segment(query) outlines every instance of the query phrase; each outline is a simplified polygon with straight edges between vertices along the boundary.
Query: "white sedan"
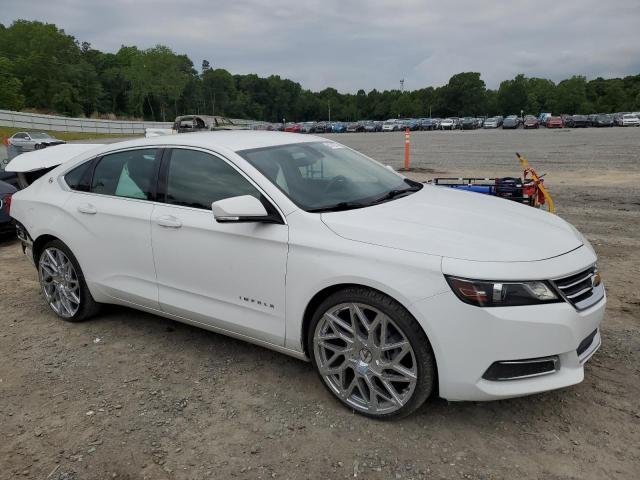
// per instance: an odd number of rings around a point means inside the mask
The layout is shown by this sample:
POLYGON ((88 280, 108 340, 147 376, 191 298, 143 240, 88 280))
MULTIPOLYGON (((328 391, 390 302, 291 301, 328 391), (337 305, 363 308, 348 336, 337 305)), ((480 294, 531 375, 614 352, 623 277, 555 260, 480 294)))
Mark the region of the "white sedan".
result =
POLYGON ((577 230, 557 216, 507 200, 414 182, 349 148, 324 138, 273 132, 219 131, 133 140, 88 150, 68 160, 13 196, 11 208, 26 254, 36 265, 44 298, 56 314, 67 321, 81 321, 96 313, 101 302, 125 305, 252 342, 312 362, 329 391, 352 410, 378 418, 402 416, 415 410, 433 393, 450 400, 488 400, 520 396, 573 385, 583 380, 583 366, 600 345, 599 327, 605 307, 605 291, 596 267, 595 251, 577 230))
POLYGON ((621 121, 622 126, 640 126, 640 118, 634 114, 624 114, 621 121))

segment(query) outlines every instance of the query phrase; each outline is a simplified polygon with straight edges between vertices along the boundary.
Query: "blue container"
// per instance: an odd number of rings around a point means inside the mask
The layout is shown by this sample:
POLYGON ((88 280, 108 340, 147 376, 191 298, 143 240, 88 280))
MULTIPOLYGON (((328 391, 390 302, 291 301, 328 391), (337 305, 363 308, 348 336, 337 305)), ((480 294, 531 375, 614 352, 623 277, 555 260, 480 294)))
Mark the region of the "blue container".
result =
POLYGON ((493 194, 493 186, 470 185, 452 185, 451 188, 469 191, 486 194, 491 195, 493 194))

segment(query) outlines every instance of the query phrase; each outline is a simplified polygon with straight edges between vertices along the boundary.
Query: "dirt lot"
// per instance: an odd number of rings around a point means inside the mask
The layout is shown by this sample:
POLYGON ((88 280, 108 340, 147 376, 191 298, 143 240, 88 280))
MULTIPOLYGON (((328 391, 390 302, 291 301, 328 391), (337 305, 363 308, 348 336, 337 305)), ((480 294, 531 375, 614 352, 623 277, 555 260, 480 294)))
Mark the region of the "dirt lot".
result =
MULTIPOLYGON (((58 321, 41 298, 35 272, 14 241, 0 244, 0 478, 77 479, 112 478, 187 479, 220 478, 313 478, 640 479, 640 172, 640 128, 607 130, 438 132, 412 134, 413 164, 426 170, 411 175, 422 178, 438 175, 515 175, 518 169, 513 152, 522 152, 546 176, 561 215, 585 233, 597 249, 610 300, 602 330, 604 346, 586 366, 586 380, 577 387, 521 399, 488 403, 449 403, 438 399, 428 402, 417 414, 396 423, 375 422, 353 414, 330 397, 308 364, 273 352, 147 314, 121 308, 107 308, 100 317, 80 325, 58 321)), ((404 150, 402 134, 355 134, 332 137, 398 167, 404 150)))

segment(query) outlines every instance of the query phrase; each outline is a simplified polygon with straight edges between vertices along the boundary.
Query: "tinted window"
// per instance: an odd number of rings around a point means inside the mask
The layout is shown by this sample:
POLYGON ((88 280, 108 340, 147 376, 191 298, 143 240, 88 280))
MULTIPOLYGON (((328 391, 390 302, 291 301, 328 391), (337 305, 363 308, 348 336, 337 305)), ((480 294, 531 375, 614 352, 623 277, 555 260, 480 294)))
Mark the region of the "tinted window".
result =
POLYGON ((156 149, 140 149, 106 155, 100 160, 95 169, 91 186, 91 192, 101 194, 132 198, 151 199, 156 170, 156 149))
POLYGON ((74 190, 83 191, 89 191, 90 183, 90 174, 91 166, 93 162, 89 161, 84 163, 77 167, 72 170, 65 175, 65 181, 70 188, 74 190))
POLYGON ((193 150, 179 149, 172 149, 168 172, 167 187, 167 203, 197 208, 210 209, 213 202, 227 198, 244 195, 251 195, 260 199, 260 194, 243 176, 221 159, 212 155, 193 150))

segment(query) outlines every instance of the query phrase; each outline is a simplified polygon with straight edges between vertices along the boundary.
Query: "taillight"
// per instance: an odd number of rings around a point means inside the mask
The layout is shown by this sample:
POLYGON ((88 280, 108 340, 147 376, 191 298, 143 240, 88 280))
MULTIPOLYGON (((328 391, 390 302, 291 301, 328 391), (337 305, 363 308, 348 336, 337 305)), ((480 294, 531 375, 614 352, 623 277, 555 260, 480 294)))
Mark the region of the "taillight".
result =
POLYGON ((11 204, 12 194, 6 194, 2 199, 2 211, 8 215, 10 215, 10 208, 11 204))

